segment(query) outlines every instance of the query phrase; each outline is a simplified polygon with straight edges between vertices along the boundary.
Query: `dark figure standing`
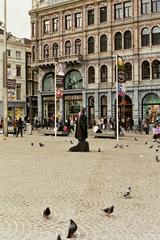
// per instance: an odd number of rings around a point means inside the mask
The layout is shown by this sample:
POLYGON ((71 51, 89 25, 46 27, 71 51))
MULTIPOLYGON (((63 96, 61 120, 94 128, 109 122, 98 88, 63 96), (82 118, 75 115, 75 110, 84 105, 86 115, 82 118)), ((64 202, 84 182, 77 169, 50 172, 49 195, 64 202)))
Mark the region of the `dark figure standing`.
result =
POLYGON ((23 137, 23 122, 21 118, 20 117, 17 123, 18 130, 17 133, 16 137, 18 137, 19 133, 21 133, 21 137, 23 137))
POLYGON ((84 108, 83 107, 81 111, 78 115, 78 118, 76 122, 76 126, 75 137, 78 141, 78 144, 77 145, 70 148, 69 151, 76 152, 89 152, 89 145, 87 141, 85 140, 88 138, 87 123, 87 116, 85 114, 86 109, 84 108))
POLYGON ((84 108, 83 107, 81 111, 78 115, 78 118, 76 122, 76 127, 75 138, 79 141, 77 142, 81 142, 81 143, 85 141, 88 136, 87 127, 87 116, 85 114, 86 109, 84 108))

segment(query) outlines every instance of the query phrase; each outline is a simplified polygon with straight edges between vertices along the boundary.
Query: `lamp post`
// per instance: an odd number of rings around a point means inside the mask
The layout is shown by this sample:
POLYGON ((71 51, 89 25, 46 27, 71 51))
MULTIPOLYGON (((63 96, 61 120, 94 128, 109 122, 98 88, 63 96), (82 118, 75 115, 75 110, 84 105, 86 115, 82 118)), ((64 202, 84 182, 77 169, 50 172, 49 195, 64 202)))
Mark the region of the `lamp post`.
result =
POLYGON ((4 0, 4 44, 3 61, 3 126, 4 136, 7 137, 8 135, 8 92, 7 75, 7 36, 6 15, 6 0, 4 0))

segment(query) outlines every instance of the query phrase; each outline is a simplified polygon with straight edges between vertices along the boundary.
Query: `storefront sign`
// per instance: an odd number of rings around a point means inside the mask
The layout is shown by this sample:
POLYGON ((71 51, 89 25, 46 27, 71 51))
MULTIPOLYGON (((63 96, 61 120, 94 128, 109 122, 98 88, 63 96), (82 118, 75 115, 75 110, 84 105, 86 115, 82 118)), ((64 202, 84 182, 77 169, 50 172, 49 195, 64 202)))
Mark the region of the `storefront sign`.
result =
POLYGON ((12 79, 8 79, 8 99, 9 101, 14 100, 16 100, 16 80, 12 79))

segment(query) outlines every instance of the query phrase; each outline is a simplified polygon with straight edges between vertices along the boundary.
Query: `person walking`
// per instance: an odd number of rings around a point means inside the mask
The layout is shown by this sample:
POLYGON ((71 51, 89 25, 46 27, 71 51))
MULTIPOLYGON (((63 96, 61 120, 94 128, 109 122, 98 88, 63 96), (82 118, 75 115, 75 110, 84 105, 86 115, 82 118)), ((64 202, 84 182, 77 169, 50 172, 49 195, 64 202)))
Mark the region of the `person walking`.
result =
POLYGON ((12 123, 13 129, 13 136, 16 137, 17 131, 17 122, 15 118, 12 123))
POLYGON ((21 118, 20 117, 17 123, 18 130, 16 136, 17 138, 20 132, 21 133, 21 137, 23 137, 23 122, 21 118))

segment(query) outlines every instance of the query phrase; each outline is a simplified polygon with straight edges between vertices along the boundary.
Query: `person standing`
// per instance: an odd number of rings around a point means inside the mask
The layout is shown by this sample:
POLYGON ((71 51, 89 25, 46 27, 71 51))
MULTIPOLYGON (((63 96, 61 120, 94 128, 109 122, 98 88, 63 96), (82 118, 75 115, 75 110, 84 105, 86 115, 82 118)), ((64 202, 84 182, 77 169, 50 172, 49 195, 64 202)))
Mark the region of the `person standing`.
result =
POLYGON ((13 136, 16 137, 17 131, 17 123, 16 119, 14 119, 12 124, 13 128, 13 136))
POLYGON ((21 118, 20 117, 17 123, 18 130, 17 133, 16 137, 18 137, 19 133, 21 133, 21 137, 23 137, 23 122, 21 118))
POLYGON ((76 125, 75 138, 79 141, 77 142, 81 143, 85 142, 86 138, 88 138, 87 123, 87 117, 85 113, 86 112, 86 108, 82 108, 81 112, 79 112, 77 122, 76 120, 76 125))

